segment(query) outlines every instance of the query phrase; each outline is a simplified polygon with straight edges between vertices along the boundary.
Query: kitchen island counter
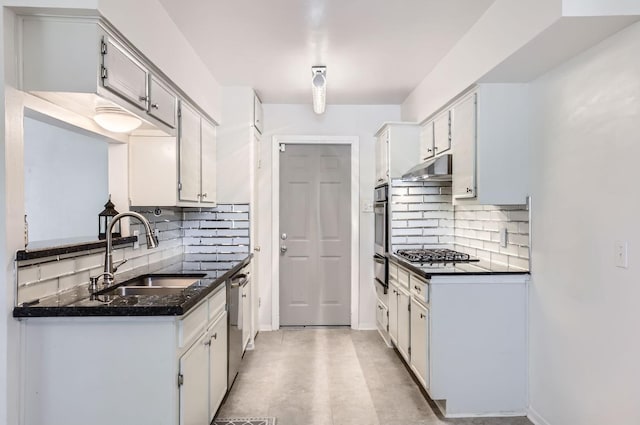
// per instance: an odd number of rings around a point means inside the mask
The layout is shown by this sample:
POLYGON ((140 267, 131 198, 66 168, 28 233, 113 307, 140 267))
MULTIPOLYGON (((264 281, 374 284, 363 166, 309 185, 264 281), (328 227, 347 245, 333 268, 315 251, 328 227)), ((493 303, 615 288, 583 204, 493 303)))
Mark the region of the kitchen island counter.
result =
POLYGON ((252 254, 248 254, 246 258, 217 278, 210 272, 200 271, 187 268, 181 261, 170 264, 162 264, 157 268, 148 272, 128 272, 117 275, 116 280, 121 285, 138 276, 146 274, 206 274, 195 283, 179 293, 160 295, 101 295, 94 299, 90 296, 87 285, 78 286, 72 290, 38 300, 37 302, 25 303, 14 308, 13 316, 17 318, 40 317, 91 316, 179 316, 185 314, 203 299, 223 284, 231 276, 251 261, 252 254))

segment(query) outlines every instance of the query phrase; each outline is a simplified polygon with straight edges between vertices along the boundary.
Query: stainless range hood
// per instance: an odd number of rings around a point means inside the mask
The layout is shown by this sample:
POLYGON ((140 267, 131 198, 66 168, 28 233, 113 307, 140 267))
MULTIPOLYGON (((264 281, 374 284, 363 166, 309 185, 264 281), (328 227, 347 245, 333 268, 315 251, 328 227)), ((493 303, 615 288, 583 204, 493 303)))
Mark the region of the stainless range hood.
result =
POLYGON ((446 154, 438 157, 430 159, 413 167, 402 176, 402 181, 424 181, 428 180, 433 181, 452 181, 452 154, 446 154))

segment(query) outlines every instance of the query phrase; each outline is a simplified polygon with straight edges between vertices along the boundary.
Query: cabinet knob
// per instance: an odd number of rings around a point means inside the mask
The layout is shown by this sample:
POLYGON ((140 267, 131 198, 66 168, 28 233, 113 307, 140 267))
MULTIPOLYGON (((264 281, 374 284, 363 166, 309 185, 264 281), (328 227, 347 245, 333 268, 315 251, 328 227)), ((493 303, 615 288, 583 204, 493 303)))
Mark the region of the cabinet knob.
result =
POLYGON ((420 313, 420 317, 421 319, 427 317, 422 313, 420 313))
POLYGON ((438 149, 438 147, 434 147, 434 149, 433 147, 434 151, 438 149))
POLYGON ((148 101, 150 99, 146 96, 140 96, 139 99, 139 101, 144 102, 148 101))
POLYGON ((208 339, 206 340, 202 343, 206 346, 212 345, 211 344, 211 339, 208 339))
POLYGON ((414 289, 419 292, 421 292, 421 288, 416 285, 414 285, 414 289))
POLYGON ((152 105, 151 103, 151 108, 155 109, 159 109, 159 104, 157 103, 153 103, 152 105))
POLYGON ((432 152, 432 150, 433 149, 429 148, 428 147, 427 152, 432 152))
POLYGON ((217 333, 214 333, 212 336, 212 338, 217 340, 217 333))
POLYGON ((243 293, 242 298, 246 298, 246 294, 244 294, 243 293))
POLYGON ((207 197, 207 193, 202 193, 201 196, 204 197, 202 198, 207 197))

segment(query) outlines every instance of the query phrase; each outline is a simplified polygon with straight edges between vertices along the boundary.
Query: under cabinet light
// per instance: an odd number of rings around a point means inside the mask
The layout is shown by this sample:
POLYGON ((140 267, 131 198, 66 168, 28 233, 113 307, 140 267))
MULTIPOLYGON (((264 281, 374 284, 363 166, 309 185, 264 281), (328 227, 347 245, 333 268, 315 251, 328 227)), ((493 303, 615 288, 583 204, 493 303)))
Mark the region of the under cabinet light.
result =
POLYGON ((324 113, 325 109, 326 101, 326 66, 313 66, 312 69, 312 84, 313 106, 314 111, 316 114, 320 114, 324 113))
POLYGON ((121 109, 116 107, 97 107, 93 120, 100 126, 106 130, 116 133, 128 133, 138 128, 143 123, 140 119, 121 109))

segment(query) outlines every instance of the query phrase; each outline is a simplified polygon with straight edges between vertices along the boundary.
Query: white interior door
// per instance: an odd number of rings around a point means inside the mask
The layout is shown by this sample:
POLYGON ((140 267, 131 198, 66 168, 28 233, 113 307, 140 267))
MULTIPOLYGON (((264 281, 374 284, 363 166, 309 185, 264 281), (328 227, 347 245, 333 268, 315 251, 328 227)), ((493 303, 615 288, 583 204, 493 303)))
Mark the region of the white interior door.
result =
POLYGON ((279 286, 280 326, 311 325, 350 325, 351 271, 351 221, 350 178, 351 172, 350 145, 333 145, 287 144, 284 150, 280 152, 280 215, 279 219, 280 239, 280 279, 279 286))

